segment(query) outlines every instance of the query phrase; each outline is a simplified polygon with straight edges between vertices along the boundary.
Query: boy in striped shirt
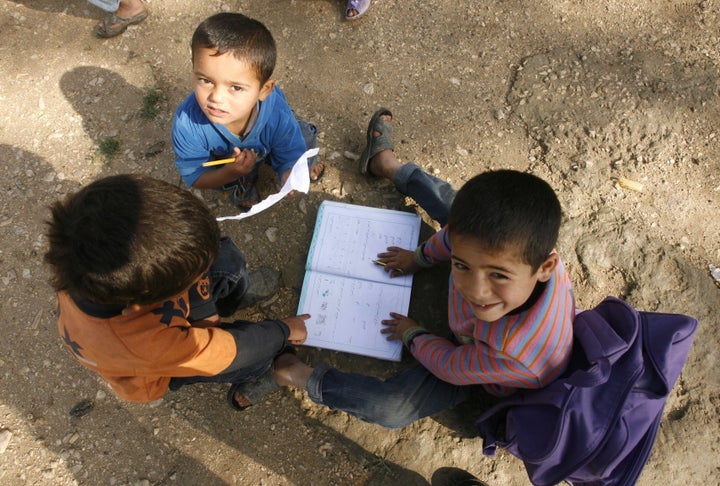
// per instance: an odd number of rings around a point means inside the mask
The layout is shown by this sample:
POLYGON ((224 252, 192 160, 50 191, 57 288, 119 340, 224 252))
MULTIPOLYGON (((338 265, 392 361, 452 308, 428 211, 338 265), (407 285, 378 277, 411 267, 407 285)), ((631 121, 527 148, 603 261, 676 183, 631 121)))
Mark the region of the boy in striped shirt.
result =
POLYGON ((467 399, 478 386, 491 395, 505 396, 520 388, 541 388, 557 378, 564 370, 570 357, 574 301, 568 276, 555 250, 561 218, 560 205, 551 187, 537 176, 510 170, 484 172, 469 181, 456 194, 448 185, 411 163, 401 165, 392 152, 390 111, 378 110, 368 126, 368 147, 362 156, 367 158, 366 172, 390 178, 402 193, 414 198, 429 214, 443 224, 443 228, 413 251, 392 246, 378 256, 392 275, 411 273, 440 262, 451 262, 448 317, 452 338, 434 335, 409 317, 394 313, 383 323, 389 340, 401 339, 420 365, 383 381, 373 377, 342 372, 323 364, 312 369, 292 355, 276 361, 275 378, 278 384, 306 387, 314 402, 347 412, 366 421, 392 428, 403 427, 418 419, 450 408, 467 399))

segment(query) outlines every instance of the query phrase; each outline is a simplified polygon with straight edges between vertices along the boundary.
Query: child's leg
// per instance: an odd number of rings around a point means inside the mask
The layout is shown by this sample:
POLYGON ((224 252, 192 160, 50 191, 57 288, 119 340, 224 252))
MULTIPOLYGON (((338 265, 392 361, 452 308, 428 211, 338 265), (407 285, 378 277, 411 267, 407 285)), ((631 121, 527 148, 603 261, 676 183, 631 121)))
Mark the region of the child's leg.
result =
POLYGON ((238 347, 238 351, 234 360, 224 371, 216 375, 205 376, 176 377, 171 379, 170 389, 174 391, 185 385, 204 382, 221 383, 245 383, 257 380, 269 374, 269 379, 273 379, 272 364, 276 357, 287 350, 287 344, 284 335, 276 321, 251 322, 238 320, 231 323, 222 323, 219 327, 232 334, 238 347))
POLYGON ((456 193, 455 189, 447 183, 429 174, 414 163, 410 162, 403 165, 396 173, 392 180, 399 192, 414 199, 428 214, 432 218, 444 226, 447 222, 448 214, 456 193))
POLYGON ((248 288, 248 277, 245 256, 228 237, 222 237, 220 243, 220 249, 217 258, 208 271, 209 281, 209 289, 202 289, 190 288, 190 314, 188 320, 192 322, 217 314, 224 316, 232 314, 248 288))
POLYGON ((374 423, 389 428, 402 428, 419 419, 451 408, 469 398, 471 387, 456 386, 440 380, 420 365, 392 377, 384 381, 374 377, 351 373, 344 373, 324 365, 317 366, 307 383, 307 387, 310 398, 317 403, 349 413, 367 422, 374 423))
MULTIPOLYGON (((306 144, 307 149, 317 148, 317 127, 313 124, 301 119, 297 119, 303 137, 306 144)), ((311 181, 317 181, 321 176, 324 169, 324 163, 319 160, 319 156, 317 155, 308 159, 308 165, 310 169, 310 175, 311 181)))
POLYGON ((366 149, 372 156, 367 164, 366 171, 373 175, 390 179, 395 185, 397 190, 404 195, 412 198, 427 212, 429 216, 444 226, 447 222, 448 213, 456 192, 449 184, 427 173, 420 167, 413 163, 401 164, 391 148, 383 150, 381 147, 392 147, 392 116, 388 110, 380 109, 372 118, 368 129, 371 133, 372 137, 366 149))

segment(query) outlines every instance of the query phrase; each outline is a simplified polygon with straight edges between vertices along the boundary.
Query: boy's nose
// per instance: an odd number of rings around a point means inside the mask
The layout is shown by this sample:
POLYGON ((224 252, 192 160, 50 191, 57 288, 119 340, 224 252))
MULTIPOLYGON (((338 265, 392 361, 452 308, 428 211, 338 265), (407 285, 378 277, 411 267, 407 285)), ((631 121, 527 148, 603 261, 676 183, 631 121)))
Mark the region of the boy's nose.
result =
POLYGON ((485 277, 478 277, 473 280, 472 294, 474 299, 481 300, 486 297, 490 296, 492 292, 491 287, 487 278, 485 277))
POLYGON ((219 88, 215 87, 210 93, 209 98, 209 100, 214 102, 218 102, 222 100, 222 96, 221 92, 219 88))

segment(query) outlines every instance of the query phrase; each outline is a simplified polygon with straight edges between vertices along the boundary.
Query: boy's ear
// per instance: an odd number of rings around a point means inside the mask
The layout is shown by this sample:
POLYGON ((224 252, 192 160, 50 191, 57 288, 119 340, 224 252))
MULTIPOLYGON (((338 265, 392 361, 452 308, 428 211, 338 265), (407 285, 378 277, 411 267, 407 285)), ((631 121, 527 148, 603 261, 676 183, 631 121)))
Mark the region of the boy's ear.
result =
POLYGON ((123 316, 132 314, 142 309, 142 308, 143 307, 138 304, 129 304, 123 309, 121 313, 123 316))
POLYGON ((549 280, 558 264, 559 258, 557 253, 553 252, 546 259, 539 268, 537 272, 538 277, 538 281, 542 282, 546 282, 549 280))
POLYGON ((259 99, 260 101, 264 101, 269 95, 275 86, 275 80, 273 79, 269 79, 269 80, 265 82, 263 86, 261 88, 259 95, 259 99))

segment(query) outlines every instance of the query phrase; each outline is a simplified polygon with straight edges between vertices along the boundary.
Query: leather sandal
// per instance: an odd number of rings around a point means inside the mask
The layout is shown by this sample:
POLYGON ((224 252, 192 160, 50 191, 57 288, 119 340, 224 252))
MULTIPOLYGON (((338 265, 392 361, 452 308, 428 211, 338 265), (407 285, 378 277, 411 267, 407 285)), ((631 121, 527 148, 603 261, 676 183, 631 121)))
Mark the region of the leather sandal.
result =
POLYGON ((379 117, 386 115, 392 117, 391 111, 385 108, 379 108, 373 115, 368 125, 367 132, 367 144, 359 159, 359 172, 363 175, 373 175, 368 169, 370 161, 375 155, 384 150, 393 150, 392 134, 393 128, 391 124, 379 117), (380 136, 373 136, 373 132, 379 132, 380 136))
POLYGON ((147 10, 144 10, 131 18, 123 18, 113 13, 109 15, 98 24, 95 27, 93 33, 100 38, 111 38, 123 33, 130 25, 138 23, 144 20, 148 15, 147 10))

